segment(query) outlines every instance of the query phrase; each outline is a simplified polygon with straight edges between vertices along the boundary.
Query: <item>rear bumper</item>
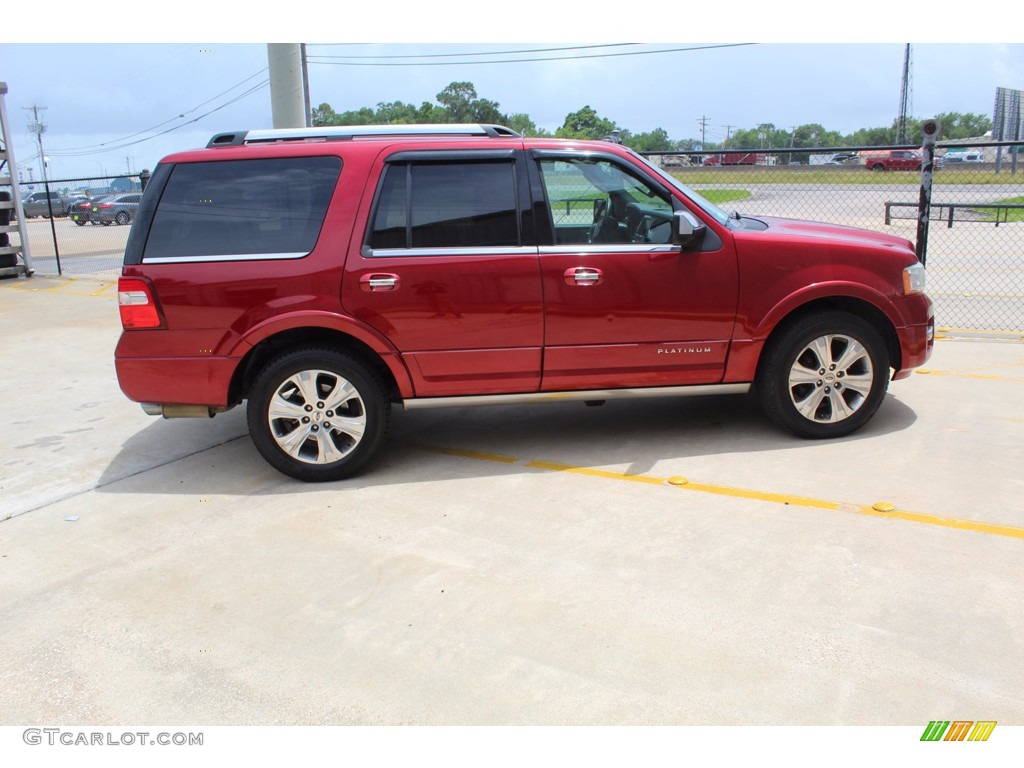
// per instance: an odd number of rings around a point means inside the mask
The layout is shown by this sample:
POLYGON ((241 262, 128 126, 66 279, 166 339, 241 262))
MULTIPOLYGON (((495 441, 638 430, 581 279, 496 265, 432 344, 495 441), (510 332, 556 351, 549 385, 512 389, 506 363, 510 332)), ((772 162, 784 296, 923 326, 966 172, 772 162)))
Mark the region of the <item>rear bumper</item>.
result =
POLYGON ((223 408, 232 404, 228 402, 231 381, 240 360, 235 358, 213 357, 200 358, 192 357, 153 358, 115 358, 115 367, 120 388, 129 399, 137 402, 164 405, 199 405, 223 408))

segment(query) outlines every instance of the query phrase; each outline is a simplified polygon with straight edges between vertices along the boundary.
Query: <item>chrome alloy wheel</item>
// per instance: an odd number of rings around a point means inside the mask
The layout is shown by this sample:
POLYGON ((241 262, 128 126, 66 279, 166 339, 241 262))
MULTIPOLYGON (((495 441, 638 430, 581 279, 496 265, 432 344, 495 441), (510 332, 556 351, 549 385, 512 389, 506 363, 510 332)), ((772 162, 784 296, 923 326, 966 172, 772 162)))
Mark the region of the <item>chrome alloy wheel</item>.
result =
POLYGON ((364 435, 367 424, 366 410, 362 397, 351 383, 334 372, 323 370, 303 370, 288 377, 276 388, 267 408, 267 417, 273 439, 282 450, 294 459, 311 464, 330 464, 344 458, 358 446, 364 435))
POLYGON ((797 356, 788 376, 788 388, 791 401, 799 413, 812 422, 834 423, 846 420, 859 410, 871 391, 873 380, 872 362, 867 348, 857 340, 846 335, 828 334, 817 338, 807 344, 797 356))

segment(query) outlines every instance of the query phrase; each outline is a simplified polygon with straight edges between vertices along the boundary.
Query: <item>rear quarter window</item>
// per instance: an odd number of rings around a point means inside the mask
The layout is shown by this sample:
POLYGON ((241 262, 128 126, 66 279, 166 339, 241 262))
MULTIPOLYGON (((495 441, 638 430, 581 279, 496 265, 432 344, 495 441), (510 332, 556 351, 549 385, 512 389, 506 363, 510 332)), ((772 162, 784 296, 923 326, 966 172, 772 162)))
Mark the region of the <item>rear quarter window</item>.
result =
POLYGON ((315 247, 341 168, 341 160, 333 156, 277 159, 217 161, 179 164, 173 168, 153 216, 143 255, 143 262, 258 258, 296 258, 308 254, 315 247))

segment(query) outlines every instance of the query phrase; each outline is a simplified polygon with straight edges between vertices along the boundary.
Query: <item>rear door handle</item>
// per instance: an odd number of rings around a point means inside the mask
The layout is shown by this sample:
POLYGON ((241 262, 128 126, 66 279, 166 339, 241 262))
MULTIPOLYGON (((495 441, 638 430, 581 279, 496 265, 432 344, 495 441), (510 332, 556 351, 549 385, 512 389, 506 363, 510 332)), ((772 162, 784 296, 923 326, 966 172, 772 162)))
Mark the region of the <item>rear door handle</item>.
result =
POLYGON ((562 276, 565 284, 572 286, 592 286, 601 284, 603 281, 603 273, 600 269, 581 267, 567 269, 562 276))
POLYGON ((400 284, 400 279, 397 274, 387 273, 371 273, 360 276, 360 285, 362 290, 368 292, 375 292, 392 291, 398 288, 400 284))

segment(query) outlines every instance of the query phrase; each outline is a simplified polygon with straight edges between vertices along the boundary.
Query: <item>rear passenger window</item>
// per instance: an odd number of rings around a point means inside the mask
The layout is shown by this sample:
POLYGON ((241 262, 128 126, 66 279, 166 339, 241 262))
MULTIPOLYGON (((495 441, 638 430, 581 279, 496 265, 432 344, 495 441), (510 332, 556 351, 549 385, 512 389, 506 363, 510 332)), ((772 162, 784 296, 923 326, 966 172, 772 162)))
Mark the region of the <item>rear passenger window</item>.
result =
POLYGON ((180 164, 174 167, 157 207, 145 246, 143 261, 192 259, 295 258, 308 254, 316 244, 341 167, 338 157, 304 157, 281 159, 224 161, 180 164))
POLYGON ((460 247, 516 246, 520 241, 514 170, 512 162, 397 163, 388 167, 379 191, 368 245, 374 249, 460 247))

